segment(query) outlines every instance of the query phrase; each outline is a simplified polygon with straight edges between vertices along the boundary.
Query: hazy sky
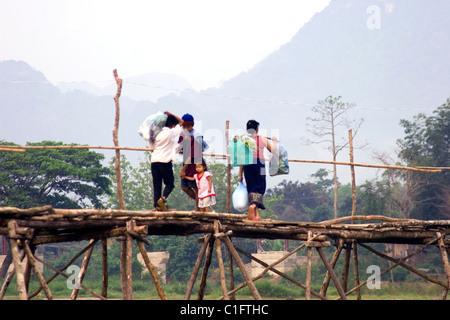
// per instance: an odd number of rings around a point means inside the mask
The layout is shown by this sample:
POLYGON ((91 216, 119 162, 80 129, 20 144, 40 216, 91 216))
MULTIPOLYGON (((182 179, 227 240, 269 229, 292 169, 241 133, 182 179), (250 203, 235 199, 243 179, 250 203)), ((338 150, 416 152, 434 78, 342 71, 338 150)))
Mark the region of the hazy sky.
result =
POLYGON ((50 82, 81 81, 91 81, 102 87, 102 81, 112 79, 112 70, 116 67, 123 78, 151 72, 160 72, 180 75, 190 82, 195 89, 202 89, 216 85, 250 68, 291 39, 305 22, 328 5, 331 0, 228 0, 224 1, 208 0, 124 0, 0 0, 0 60, 24 60, 36 69, 44 73, 50 82))

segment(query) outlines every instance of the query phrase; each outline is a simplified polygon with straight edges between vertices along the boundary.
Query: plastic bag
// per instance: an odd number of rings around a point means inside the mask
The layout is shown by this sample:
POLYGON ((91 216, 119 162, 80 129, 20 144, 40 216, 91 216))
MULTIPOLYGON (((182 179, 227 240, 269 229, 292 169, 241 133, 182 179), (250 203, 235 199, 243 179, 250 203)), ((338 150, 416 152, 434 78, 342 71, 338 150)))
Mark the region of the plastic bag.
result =
POLYGON ((240 137, 236 136, 230 141, 229 145, 229 149, 230 159, 233 166, 236 166, 252 164, 254 163, 253 147, 252 143, 256 145, 253 139, 249 138, 247 134, 240 137))
POLYGON ((153 144, 157 135, 162 129, 166 125, 167 115, 159 111, 158 112, 147 117, 138 129, 138 133, 147 141, 151 144, 153 144))
POLYGON ((287 174, 289 173, 289 166, 288 155, 287 151, 284 147, 280 142, 279 143, 278 141, 276 150, 270 155, 269 164, 269 172, 270 176, 273 176, 287 174))
POLYGON ((238 211, 241 212, 246 211, 249 205, 248 198, 248 192, 246 186, 241 181, 235 190, 232 195, 232 200, 233 208, 238 211))

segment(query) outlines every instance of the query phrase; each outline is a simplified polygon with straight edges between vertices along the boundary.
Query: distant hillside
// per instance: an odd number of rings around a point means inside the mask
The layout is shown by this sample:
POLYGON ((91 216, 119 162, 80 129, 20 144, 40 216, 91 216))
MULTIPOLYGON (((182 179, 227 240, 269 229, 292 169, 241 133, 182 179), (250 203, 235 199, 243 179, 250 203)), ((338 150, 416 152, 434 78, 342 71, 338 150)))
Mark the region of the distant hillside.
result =
MULTIPOLYGON (((65 143, 76 143, 94 145, 112 145, 112 130, 114 125, 115 107, 113 99, 115 90, 109 95, 101 96, 79 90, 75 90, 63 93, 56 87, 48 82, 43 74, 22 61, 2 61, 0 66, 0 106, 2 113, 0 120, 0 139, 20 144, 45 140, 63 141, 65 143)), ((122 145, 141 146, 146 145, 137 133, 137 129, 144 119, 155 110, 154 104, 148 101, 138 102, 124 97, 120 99, 121 107, 119 137, 119 141, 122 145)))

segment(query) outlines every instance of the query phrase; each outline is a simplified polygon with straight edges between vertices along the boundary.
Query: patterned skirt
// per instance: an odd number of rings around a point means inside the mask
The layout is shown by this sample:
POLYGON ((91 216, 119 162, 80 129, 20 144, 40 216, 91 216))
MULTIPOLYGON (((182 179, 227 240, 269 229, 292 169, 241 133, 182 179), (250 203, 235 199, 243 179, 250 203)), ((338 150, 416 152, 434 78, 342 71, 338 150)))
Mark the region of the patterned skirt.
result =
POLYGON ((255 164, 247 165, 243 166, 243 170, 247 188, 249 196, 249 205, 256 204, 258 208, 265 210, 263 202, 263 196, 266 190, 266 180, 265 163, 258 159, 255 164))
POLYGON ((198 199, 198 207, 200 208, 204 208, 212 206, 216 204, 216 197, 214 196, 210 196, 202 199, 198 199))

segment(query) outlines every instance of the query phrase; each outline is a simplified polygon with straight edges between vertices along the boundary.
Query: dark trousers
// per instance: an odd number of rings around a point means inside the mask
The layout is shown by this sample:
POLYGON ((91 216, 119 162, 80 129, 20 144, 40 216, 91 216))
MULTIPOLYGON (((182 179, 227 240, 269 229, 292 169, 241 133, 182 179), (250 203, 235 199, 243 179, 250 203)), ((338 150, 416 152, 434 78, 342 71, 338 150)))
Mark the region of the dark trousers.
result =
POLYGON ((172 162, 166 163, 156 162, 151 164, 151 169, 153 180, 154 203, 154 207, 157 208, 157 202, 162 196, 168 199, 168 197, 174 188, 174 176, 173 171, 172 162), (164 189, 162 192, 162 186, 164 182, 164 189))

